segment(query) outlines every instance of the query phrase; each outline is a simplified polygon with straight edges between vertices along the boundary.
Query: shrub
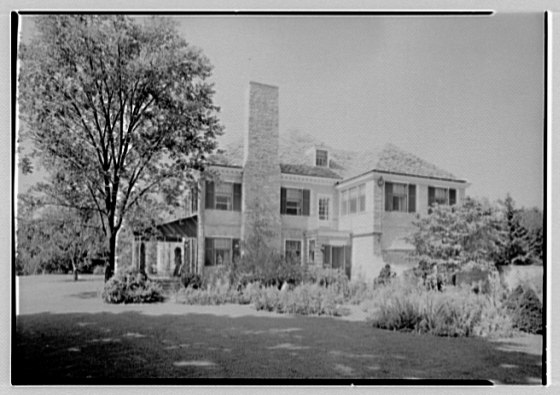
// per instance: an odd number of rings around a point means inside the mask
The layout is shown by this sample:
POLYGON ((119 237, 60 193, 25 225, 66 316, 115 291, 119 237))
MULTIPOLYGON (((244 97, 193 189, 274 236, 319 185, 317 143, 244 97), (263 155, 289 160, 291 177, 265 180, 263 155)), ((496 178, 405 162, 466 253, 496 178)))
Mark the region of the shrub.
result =
POLYGON ((511 314, 514 327, 524 332, 536 334, 542 334, 542 304, 534 291, 530 288, 525 289, 520 285, 515 288, 507 300, 506 305, 511 314))
POLYGON ((161 287, 157 284, 144 278, 135 268, 127 268, 120 271, 108 281, 105 284, 102 295, 103 300, 107 303, 151 303, 164 301, 161 287))
POLYGON ((202 279, 200 275, 194 273, 184 272, 181 276, 181 281, 182 285, 186 288, 189 288, 198 289, 202 287, 202 279))
POLYGON ((444 292, 429 290, 410 281, 396 278, 400 280, 375 290, 374 300, 364 303, 369 311, 372 324, 379 328, 404 331, 412 331, 440 336, 504 336, 511 335, 513 327, 511 320, 503 303, 501 292, 497 289, 493 289, 487 294, 475 294, 470 290, 470 286, 449 288, 444 292))
POLYGON ((341 295, 348 296, 350 292, 349 279, 343 271, 336 269, 330 269, 314 266, 310 266, 304 269, 303 276, 303 281, 307 283, 316 284, 325 288, 328 288, 335 293, 341 295))
POLYGON ((390 283, 392 279, 396 276, 396 273, 391 270, 391 266, 387 263, 381 270, 378 276, 374 281, 374 286, 382 286, 387 284, 390 283))
POLYGON ((364 281, 354 281, 349 283, 349 287, 348 294, 346 300, 351 304, 357 305, 365 301, 373 299, 375 292, 372 286, 364 281))
POLYGON ((242 301, 239 293, 232 291, 219 288, 206 289, 198 288, 196 289, 190 287, 179 290, 175 295, 175 302, 192 305, 219 305, 229 303, 238 303, 242 301))
POLYGON ((103 275, 105 271, 105 270, 104 266, 100 265, 96 265, 93 270, 93 274, 96 275, 103 275))
POLYGON ((258 292, 254 292, 251 300, 254 304, 257 310, 275 311, 281 313, 303 315, 321 315, 338 316, 343 314, 340 306, 343 297, 332 288, 328 288, 315 284, 305 283, 295 287, 293 290, 279 290, 275 287, 270 287, 260 288, 258 292))

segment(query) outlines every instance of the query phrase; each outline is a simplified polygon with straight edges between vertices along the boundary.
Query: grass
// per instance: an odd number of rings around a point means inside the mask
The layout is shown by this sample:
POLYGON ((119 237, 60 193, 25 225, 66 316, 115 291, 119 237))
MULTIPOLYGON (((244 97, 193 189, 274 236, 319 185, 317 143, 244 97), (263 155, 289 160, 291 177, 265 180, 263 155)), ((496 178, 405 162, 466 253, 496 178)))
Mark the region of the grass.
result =
POLYGON ((20 384, 111 383, 115 380, 137 383, 147 379, 173 379, 185 384, 196 383, 211 384, 213 379, 338 379, 355 381, 361 379, 405 379, 409 378, 459 380, 487 379, 501 383, 540 383, 542 357, 515 349, 513 340, 497 343, 475 338, 443 338, 375 329, 365 322, 353 322, 335 318, 281 316, 273 313, 257 312, 250 306, 190 306, 171 303, 133 306, 103 304, 100 297, 90 297, 96 286, 101 288, 102 281, 67 282, 59 277, 43 276, 20 279, 20 314, 16 319, 12 357, 12 383, 20 384))

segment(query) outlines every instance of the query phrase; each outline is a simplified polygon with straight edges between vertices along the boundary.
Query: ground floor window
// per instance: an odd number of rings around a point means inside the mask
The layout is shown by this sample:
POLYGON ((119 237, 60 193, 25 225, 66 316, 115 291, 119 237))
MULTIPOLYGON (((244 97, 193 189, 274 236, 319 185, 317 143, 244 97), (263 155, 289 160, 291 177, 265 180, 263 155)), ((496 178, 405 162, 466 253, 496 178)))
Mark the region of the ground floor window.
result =
POLYGON ((301 241, 297 240, 286 240, 285 245, 285 252, 286 258, 299 262, 301 261, 301 241))
POLYGON ((232 259, 235 259, 239 254, 239 239, 223 238, 205 238, 205 266, 213 266, 231 263, 232 259))

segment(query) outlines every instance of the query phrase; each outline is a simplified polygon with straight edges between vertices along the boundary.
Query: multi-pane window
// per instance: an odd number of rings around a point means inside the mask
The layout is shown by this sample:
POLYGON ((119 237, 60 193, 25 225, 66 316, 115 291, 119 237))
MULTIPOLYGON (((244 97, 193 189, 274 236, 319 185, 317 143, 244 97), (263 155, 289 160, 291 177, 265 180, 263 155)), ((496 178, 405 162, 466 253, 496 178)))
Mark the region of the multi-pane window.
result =
POLYGON ((222 210, 232 210, 233 196, 233 184, 229 183, 221 183, 216 186, 215 194, 215 209, 222 210))
POLYGON ((325 150, 316 150, 316 166, 328 167, 328 152, 325 150))
POLYGON ((329 219, 329 212, 330 198, 328 197, 320 197, 318 203, 318 209, 319 219, 321 220, 328 221, 329 219))
POLYGON ((205 209, 210 209, 236 211, 241 211, 242 187, 240 183, 234 183, 224 182, 216 183, 207 181, 206 184, 205 209))
POLYGON ((302 205, 302 190, 294 189, 288 189, 286 193, 286 214, 293 215, 301 215, 302 205))
POLYGON ((310 216, 310 191, 305 189, 281 188, 281 214, 301 216, 310 216))
POLYGON ((285 245, 285 254, 288 259, 299 262, 301 259, 301 241, 297 240, 286 240, 285 245))
POLYGON ((428 187, 428 201, 429 207, 435 203, 442 205, 452 205, 456 204, 456 191, 455 189, 428 187))
POLYGON ((365 184, 360 184, 359 186, 353 187, 346 190, 341 191, 341 215, 352 214, 365 211, 366 201, 365 184))
POLYGON ((213 266, 231 263, 232 259, 239 257, 239 248, 240 246, 239 239, 223 238, 205 238, 205 266, 213 266))
POLYGON ((416 212, 416 186, 413 184, 396 183, 392 182, 385 182, 385 211, 410 212, 416 212))

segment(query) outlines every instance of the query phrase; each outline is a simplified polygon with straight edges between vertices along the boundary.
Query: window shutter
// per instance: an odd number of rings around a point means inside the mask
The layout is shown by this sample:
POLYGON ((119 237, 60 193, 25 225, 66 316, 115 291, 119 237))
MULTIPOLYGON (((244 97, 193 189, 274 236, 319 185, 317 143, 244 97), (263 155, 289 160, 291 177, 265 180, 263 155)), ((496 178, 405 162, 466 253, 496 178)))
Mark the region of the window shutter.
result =
POLYGON ((388 182, 385 182, 385 211, 392 211, 392 183, 388 182))
POLYGON ((431 206, 435 201, 435 188, 433 187, 428 187, 428 205, 431 206))
POLYGON ((207 181, 206 182, 206 188, 205 203, 206 201, 205 208, 208 209, 214 209, 214 190, 215 186, 213 182, 207 181))
POLYGON ((286 190, 285 188, 281 188, 281 206, 280 210, 281 214, 286 214, 286 190))
POLYGON ((449 189, 449 204, 451 205, 455 205, 456 203, 456 190, 454 189, 449 189))
POLYGON ((408 190, 408 212, 413 214, 416 210, 416 185, 410 184, 409 183, 408 190))
POLYGON ((233 210, 236 211, 241 211, 242 191, 242 185, 238 183, 234 183, 233 186, 233 210))
POLYGON ((233 239, 232 242, 232 257, 234 261, 237 261, 239 259, 240 255, 240 239, 233 239))
POLYGON ((214 254, 213 243, 213 239, 209 238, 205 238, 205 266, 213 266, 214 264, 214 254))
POLYGON ((303 202, 302 215, 307 216, 311 215, 310 214, 310 190, 304 189, 303 192, 303 202))

